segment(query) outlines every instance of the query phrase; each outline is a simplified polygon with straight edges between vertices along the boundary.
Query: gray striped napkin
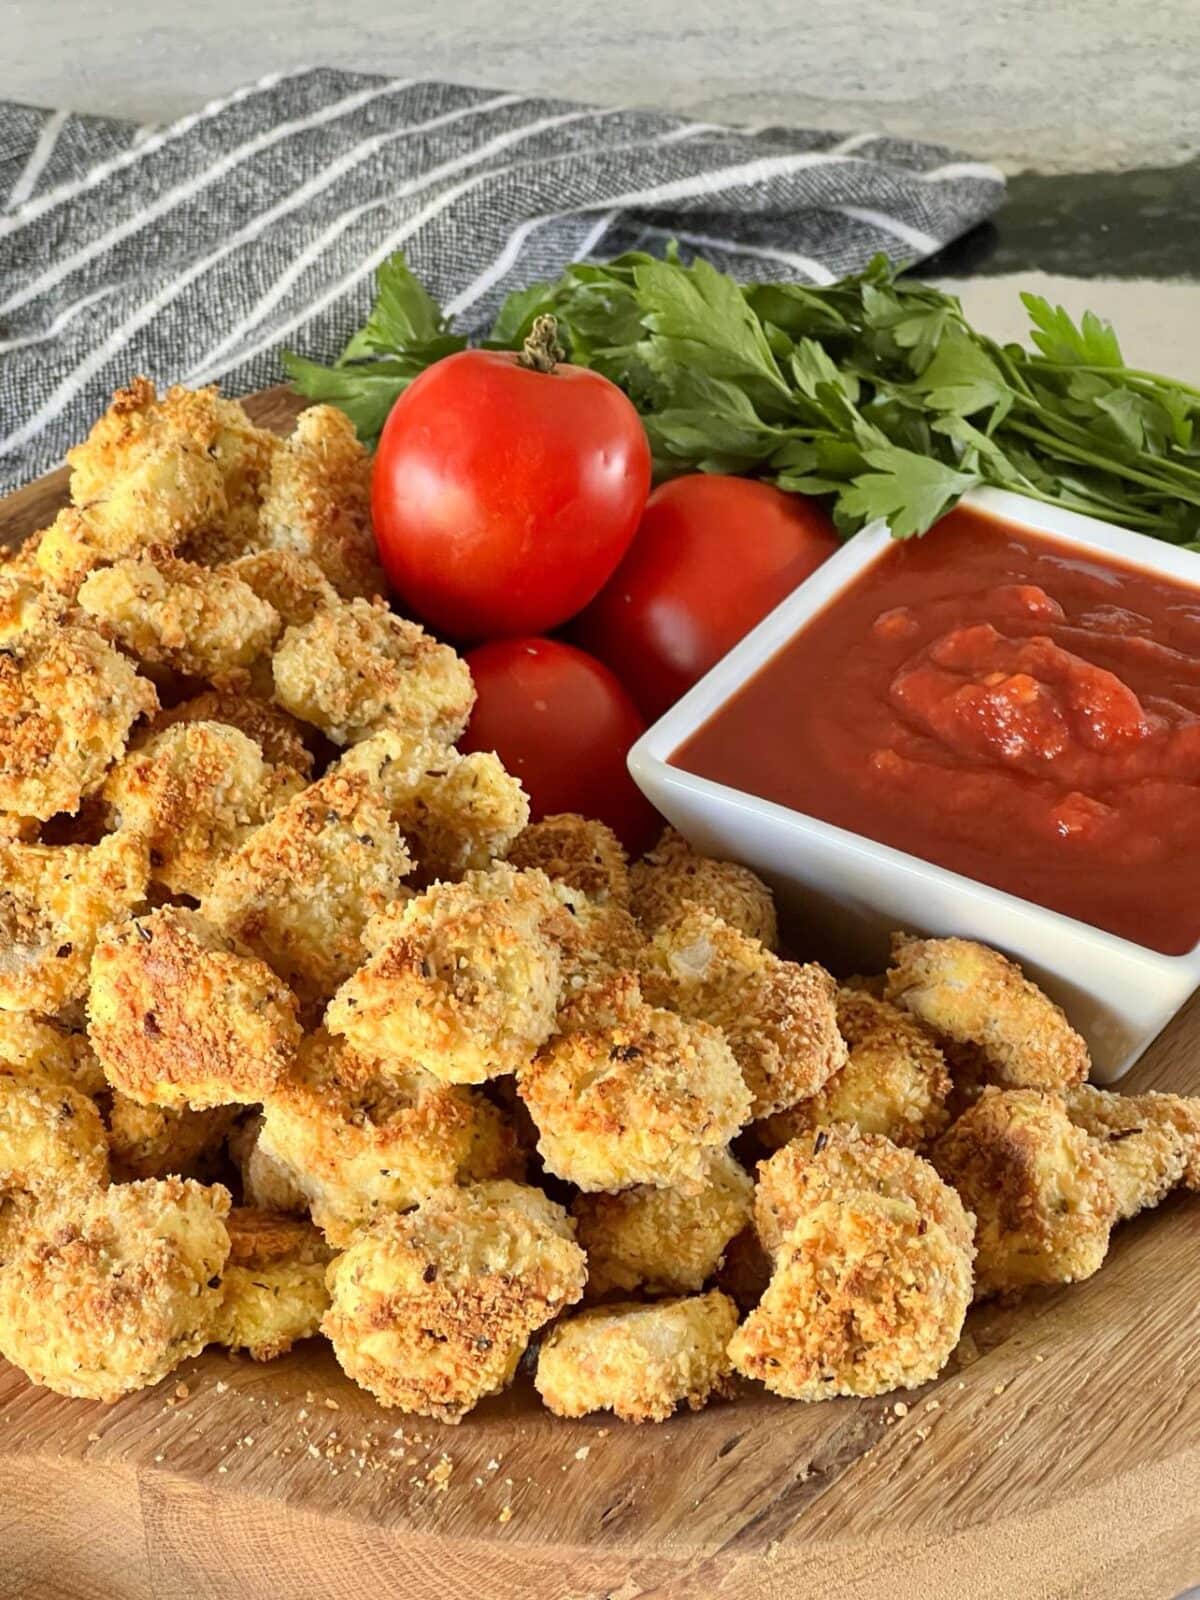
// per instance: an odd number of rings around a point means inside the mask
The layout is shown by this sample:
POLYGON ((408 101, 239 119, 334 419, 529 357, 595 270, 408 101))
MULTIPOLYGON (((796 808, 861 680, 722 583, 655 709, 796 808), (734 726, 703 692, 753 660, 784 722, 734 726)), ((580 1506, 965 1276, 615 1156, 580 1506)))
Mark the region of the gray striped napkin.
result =
POLYGON ((926 256, 994 210, 1005 181, 996 169, 935 146, 884 136, 780 128, 734 129, 640 110, 595 107, 440 83, 402 81, 322 69, 269 77, 162 129, 0 103, 0 491, 54 465, 103 407, 111 390, 139 371, 162 383, 220 381, 235 395, 280 379, 280 345, 328 360, 366 314, 373 268, 400 247, 435 295, 470 328, 484 326, 507 290, 556 273, 571 260, 659 246, 671 236, 741 277, 830 281, 882 251, 903 262, 926 256))

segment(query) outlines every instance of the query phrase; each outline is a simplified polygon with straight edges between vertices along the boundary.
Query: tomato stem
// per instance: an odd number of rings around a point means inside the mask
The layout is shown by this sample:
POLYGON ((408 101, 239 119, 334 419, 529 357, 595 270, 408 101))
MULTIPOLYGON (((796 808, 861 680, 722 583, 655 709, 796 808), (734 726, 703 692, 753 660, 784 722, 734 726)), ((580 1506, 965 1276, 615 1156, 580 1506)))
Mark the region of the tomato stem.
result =
POLYGON ((549 314, 539 314, 534 320, 518 357, 519 364, 529 369, 544 373, 553 373, 556 364, 564 358, 565 352, 558 339, 556 318, 549 314))

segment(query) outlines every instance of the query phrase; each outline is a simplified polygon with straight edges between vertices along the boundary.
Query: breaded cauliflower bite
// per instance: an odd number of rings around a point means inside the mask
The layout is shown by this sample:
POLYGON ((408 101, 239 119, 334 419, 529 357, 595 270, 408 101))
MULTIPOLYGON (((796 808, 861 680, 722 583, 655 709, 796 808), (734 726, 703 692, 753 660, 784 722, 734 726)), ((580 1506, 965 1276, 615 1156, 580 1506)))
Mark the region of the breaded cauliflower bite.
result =
POLYGON ((1068 1283, 1085 1279, 1098 1270, 1107 1252, 1111 1227, 1116 1219, 1117 1203, 1100 1146, 1070 1120, 1061 1094, 1031 1089, 1003 1090, 989 1086, 974 1105, 955 1122, 934 1148, 933 1158, 944 1179, 952 1183, 977 1218, 977 1293, 980 1297, 1039 1284, 1068 1283))
POLYGON ((849 1050, 847 1063, 830 1077, 815 1094, 758 1123, 753 1131, 768 1149, 776 1149, 824 1125, 851 1124, 865 1132, 883 1135, 898 1145, 916 1148, 941 1134, 950 1121, 946 1108, 952 1085, 943 1054, 926 1029, 909 1014, 869 993, 842 987, 837 994, 837 1024, 849 1050))
POLYGON ((379 564, 370 518, 370 460, 348 417, 334 406, 318 405, 301 412, 292 435, 274 457, 260 512, 259 541, 266 546, 311 557, 342 597, 369 597, 387 592, 379 564))
POLYGON ((397 616, 383 603, 358 599, 319 609, 308 623, 288 627, 272 660, 276 700, 296 717, 319 728, 336 745, 351 744, 392 726, 449 743, 460 737, 476 698, 468 667, 449 646, 439 643, 415 623, 397 616))
POLYGON ((113 827, 144 839, 149 847, 152 878, 172 894, 202 897, 224 862, 262 823, 303 787, 303 779, 288 769, 269 766, 258 744, 237 729, 220 723, 186 722, 171 726, 128 755, 113 769, 102 792, 113 827))
POLYGON ((77 605, 147 669, 168 669, 187 676, 210 679, 247 667, 268 650, 283 627, 278 612, 235 576, 178 559, 165 550, 155 548, 138 557, 123 559, 90 575, 78 589, 77 605))
POLYGON ((145 845, 138 839, 113 836, 95 846, 18 844, 0 845, 0 1010, 56 1014, 85 993, 91 958, 101 931, 126 920, 145 898, 149 864, 145 845))
POLYGON ((221 474, 227 508, 218 528, 206 528, 185 540, 184 549, 189 558, 209 566, 257 549, 260 541, 260 513, 272 466, 284 447, 277 435, 253 425, 240 403, 220 398, 214 388, 195 391, 194 406, 208 401, 216 434, 211 448, 221 474))
POLYGON ((307 624, 320 608, 337 603, 339 596, 318 565, 310 558, 289 550, 269 549, 244 555, 229 563, 223 570, 250 588, 259 599, 273 608, 285 627, 307 624))
POLYGON ((0 1353, 34 1381, 66 1396, 112 1402, 125 1393, 152 1385, 204 1347, 221 1296, 221 1275, 230 1248, 225 1223, 231 1201, 226 1190, 175 1178, 112 1187, 37 1213, 0 1274, 0 1353))
POLYGON ((137 673, 132 663, 90 628, 69 626, 31 630, 13 638, 0 653, 0 810, 45 820, 60 812, 76 812, 82 800, 100 786, 111 763, 122 753, 134 722, 158 709, 155 688, 137 673))
POLYGON ((567 1213, 538 1190, 503 1181, 440 1190, 404 1216, 383 1216, 361 1231, 327 1272, 332 1304, 322 1325, 345 1372, 387 1405, 455 1424, 481 1399, 509 1384, 531 1334, 582 1295, 587 1269, 567 1213))
POLYGON ((631 909, 648 936, 677 917, 685 908, 694 907, 707 911, 773 952, 778 948, 777 916, 771 891, 751 870, 738 864, 709 858, 696 853, 674 829, 666 828, 654 850, 630 868, 631 909))
POLYGON ((135 921, 100 941, 93 959, 89 1007, 89 1036, 111 1085, 145 1105, 206 1107, 260 1102, 276 1085, 293 1058, 301 1036, 294 995, 265 963, 239 950, 194 912, 167 907, 135 921))
POLYGON ((519 782, 507 773, 495 754, 479 752, 463 755, 447 745, 389 728, 355 745, 339 762, 340 772, 364 775, 384 801, 410 847, 422 883, 460 878, 468 871, 485 869, 505 853, 529 819, 529 802, 519 782))
POLYGON ((595 1297, 618 1291, 629 1294, 640 1290, 652 1295, 689 1293, 700 1289, 722 1265, 727 1246, 752 1219, 754 1185, 745 1171, 726 1150, 707 1156, 702 1179, 673 1189, 640 1185, 615 1194, 580 1194, 572 1204, 579 1242, 588 1256, 588 1296, 595 1297))
POLYGON ((545 875, 499 868, 489 873, 470 873, 461 883, 436 885, 370 924, 366 936, 372 958, 339 988, 326 1013, 327 1026, 365 1052, 406 1069, 414 1064, 450 1083, 478 1083, 525 1065, 553 1031, 561 984, 559 948, 543 926, 559 905, 545 875))
POLYGON ((653 1305, 623 1303, 586 1310, 557 1322, 540 1347, 535 1384, 547 1408, 558 1416, 576 1418, 595 1411, 612 1410, 623 1422, 666 1421, 682 1401, 696 1412, 713 1397, 732 1394, 732 1363, 726 1350, 739 1321, 736 1305, 727 1295, 715 1290, 703 1295, 659 1301, 653 1305))
POLYGON ((836 1022, 836 982, 821 966, 783 961, 760 943, 702 908, 691 906, 660 927, 642 952, 637 966, 648 1001, 720 1028, 730 1044, 752 1096, 754 1117, 764 1117, 816 1092, 847 1062, 847 1048, 836 1022))
POLYGON ((113 1180, 123 1182, 171 1176, 202 1178, 212 1176, 237 1109, 232 1107, 212 1107, 198 1111, 187 1107, 145 1106, 113 1090, 107 1118, 113 1180))
POLYGON ((231 1131, 227 1143, 228 1153, 239 1173, 243 1201, 248 1206, 263 1210, 307 1217, 310 1209, 308 1198, 296 1183, 285 1165, 261 1149, 260 1140, 264 1119, 260 1111, 245 1114, 231 1131))
POLYGON ((234 727, 259 746, 265 761, 272 767, 289 769, 305 778, 311 776, 314 756, 306 744, 304 727, 287 712, 255 693, 248 674, 223 675, 220 687, 209 688, 158 713, 135 738, 135 747, 140 748, 159 734, 180 724, 213 723, 234 727))
POLYGON ((1003 956, 986 946, 961 938, 921 939, 898 933, 893 940, 893 963, 887 975, 886 998, 912 1013, 936 1032, 957 1043, 978 1046, 991 1082, 1004 1087, 1064 1088, 1085 1079, 1090 1061, 1084 1041, 1070 1026, 1063 1011, 1003 956))
POLYGON ((538 1130, 538 1149, 549 1170, 589 1192, 622 1190, 641 1183, 663 1188, 703 1182, 709 1157, 727 1145, 748 1118, 751 1099, 732 1051, 719 1030, 647 1004, 632 974, 621 974, 605 980, 575 1003, 563 1020, 564 1031, 517 1074, 518 1090, 538 1130))
POLYGON ((333 1253, 311 1222, 250 1207, 234 1207, 226 1220, 231 1252, 222 1277, 220 1302, 209 1332, 210 1341, 234 1349, 245 1349, 255 1361, 271 1361, 285 1354, 296 1342, 316 1336, 329 1303, 325 1271, 333 1253))
POLYGON ((402 881, 412 868, 411 856, 387 809, 363 777, 333 771, 297 795, 254 832, 225 861, 201 899, 201 912, 209 921, 269 963, 304 1002, 324 1002, 366 957, 361 935, 369 919, 406 893, 402 881))
POLYGON ((338 1246, 349 1243, 356 1229, 383 1213, 404 1211, 443 1186, 513 1175, 519 1164, 515 1141, 500 1110, 475 1090, 449 1085, 416 1068, 382 1078, 377 1063, 321 1029, 304 1040, 294 1066, 266 1100, 257 1152, 304 1195, 323 1234, 338 1246))
POLYGON ((1200 1098, 1153 1092, 1126 1097, 1083 1083, 1064 1092, 1065 1107, 1070 1120, 1098 1142, 1116 1199, 1118 1221, 1158 1204, 1176 1184, 1200 1191, 1200 1098))
POLYGON ((22 1194, 41 1204, 104 1187, 109 1181, 109 1150, 104 1126, 94 1102, 74 1089, 47 1083, 25 1082, 0 1076, 0 1208, 22 1194))
POLYGON ((526 826, 509 847, 506 858, 511 867, 540 869, 553 881, 580 892, 596 905, 615 905, 628 909, 631 895, 628 857, 616 834, 603 822, 587 819, 576 813, 557 813, 526 826))
POLYGON ((54 1018, 16 1012, 0 1011, 0 1077, 67 1087, 89 1096, 97 1094, 107 1087, 103 1072, 85 1033, 54 1018))

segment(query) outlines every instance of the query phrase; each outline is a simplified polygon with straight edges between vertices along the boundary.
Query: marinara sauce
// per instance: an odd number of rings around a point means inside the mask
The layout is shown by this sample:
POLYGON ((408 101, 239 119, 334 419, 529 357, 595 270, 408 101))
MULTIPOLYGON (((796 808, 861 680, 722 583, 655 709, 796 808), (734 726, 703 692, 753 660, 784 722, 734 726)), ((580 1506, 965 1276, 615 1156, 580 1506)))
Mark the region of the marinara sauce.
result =
POLYGON ((923 538, 894 544, 843 591, 671 757, 672 764, 880 841, 1166 954, 1184 954, 1200 940, 1200 590, 968 510, 956 510, 923 538))

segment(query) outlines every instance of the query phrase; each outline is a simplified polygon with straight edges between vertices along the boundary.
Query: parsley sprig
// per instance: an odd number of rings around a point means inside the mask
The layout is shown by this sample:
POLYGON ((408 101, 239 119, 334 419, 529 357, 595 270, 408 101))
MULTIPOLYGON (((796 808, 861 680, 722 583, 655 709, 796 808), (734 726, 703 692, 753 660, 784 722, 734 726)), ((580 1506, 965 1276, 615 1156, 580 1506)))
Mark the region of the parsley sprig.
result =
MULTIPOLYGON (((519 348, 538 315, 553 314, 570 360, 603 372, 630 396, 643 418, 660 476, 696 471, 755 475, 798 493, 828 497, 835 520, 846 536, 882 516, 900 538, 921 534, 967 490, 981 483, 1009 489, 1200 550, 1200 389, 1126 366, 1113 329, 1089 312, 1079 324, 1038 296, 1022 295, 1031 320, 1031 348, 994 343, 967 324, 957 299, 925 283, 897 278, 881 257, 860 274, 819 289, 787 283, 740 285, 699 258, 686 266, 672 250, 664 260, 635 251, 606 264, 574 264, 555 282, 533 285, 508 297, 483 344, 491 348, 519 348)), ((467 345, 397 254, 380 267, 372 315, 331 367, 286 353, 284 366, 305 396, 344 408, 364 440, 373 444, 397 395, 431 363, 467 345)))

